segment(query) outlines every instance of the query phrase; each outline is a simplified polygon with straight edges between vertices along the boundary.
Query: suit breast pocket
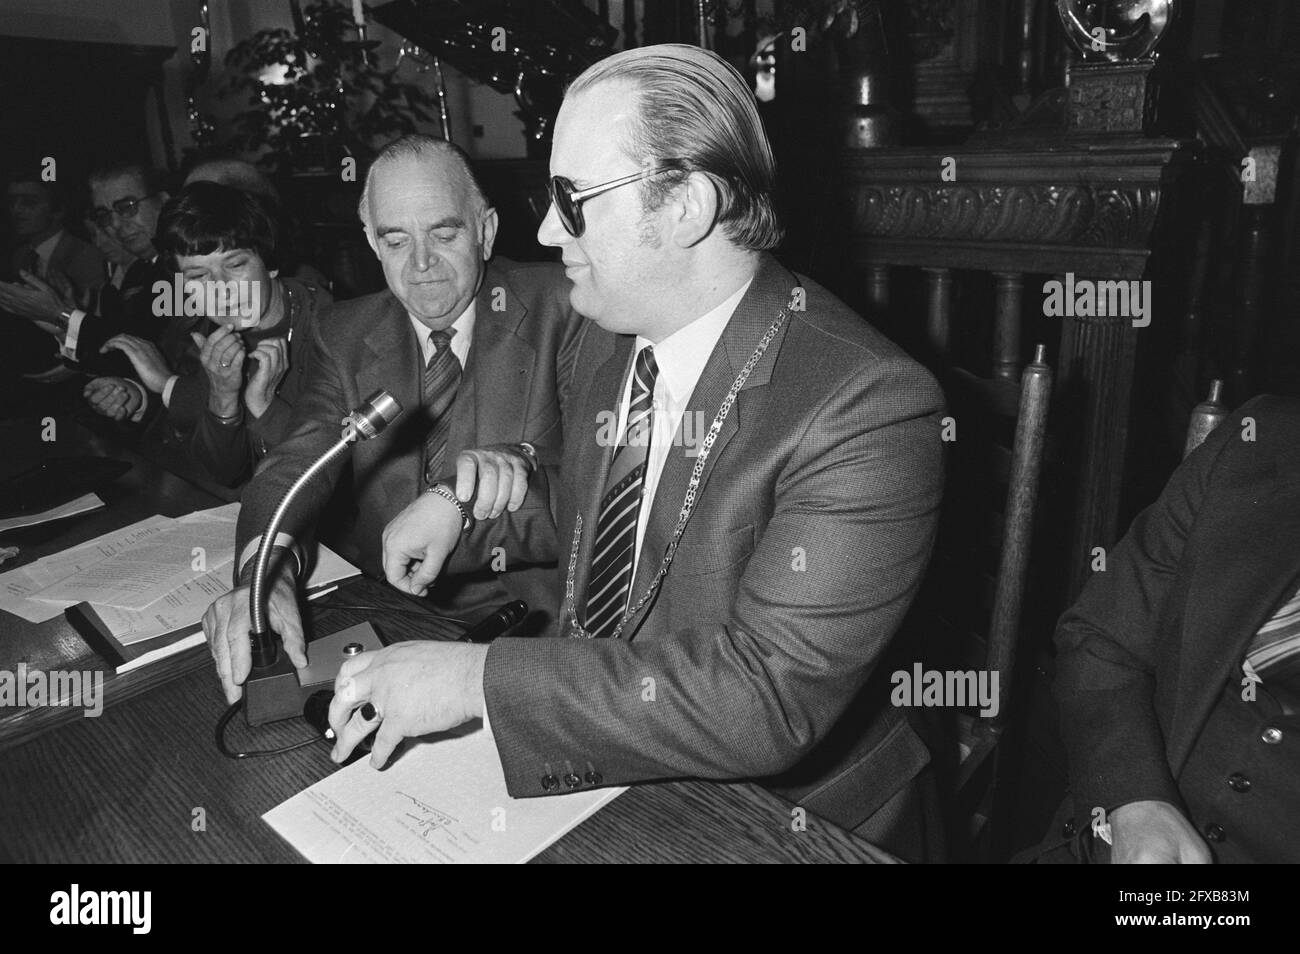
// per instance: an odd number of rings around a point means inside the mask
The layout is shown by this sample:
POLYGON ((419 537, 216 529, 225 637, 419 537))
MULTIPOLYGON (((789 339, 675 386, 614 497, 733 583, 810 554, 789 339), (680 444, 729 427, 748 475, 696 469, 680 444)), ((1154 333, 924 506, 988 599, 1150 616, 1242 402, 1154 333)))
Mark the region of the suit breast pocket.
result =
POLYGON ((751 557, 755 546, 755 524, 751 523, 716 534, 706 534, 700 539, 687 543, 684 538, 676 553, 670 573, 680 578, 697 578, 731 570, 751 557))

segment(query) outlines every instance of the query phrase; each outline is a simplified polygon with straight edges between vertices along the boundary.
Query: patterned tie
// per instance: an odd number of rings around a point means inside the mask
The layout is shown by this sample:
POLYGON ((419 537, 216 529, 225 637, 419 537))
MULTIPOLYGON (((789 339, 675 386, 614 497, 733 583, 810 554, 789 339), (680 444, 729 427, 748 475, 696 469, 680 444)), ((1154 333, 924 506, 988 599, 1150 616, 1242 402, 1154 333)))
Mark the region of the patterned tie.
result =
POLYGON ((456 329, 430 332, 429 339, 436 350, 426 365, 423 378, 422 403, 433 424, 425 440, 423 473, 425 486, 432 485, 442 473, 441 469, 452 415, 450 409, 454 401, 462 372, 461 364, 450 347, 450 341, 456 329))
POLYGON ((1253 637, 1247 648, 1243 667, 1252 672, 1265 682, 1279 682, 1292 688, 1300 686, 1300 590, 1287 600, 1253 637))
POLYGON ((615 450, 601 503, 586 602, 587 629, 594 638, 612 635, 627 606, 635 554, 636 534, 653 423, 652 405, 657 369, 652 347, 646 346, 636 356, 624 438, 615 450))

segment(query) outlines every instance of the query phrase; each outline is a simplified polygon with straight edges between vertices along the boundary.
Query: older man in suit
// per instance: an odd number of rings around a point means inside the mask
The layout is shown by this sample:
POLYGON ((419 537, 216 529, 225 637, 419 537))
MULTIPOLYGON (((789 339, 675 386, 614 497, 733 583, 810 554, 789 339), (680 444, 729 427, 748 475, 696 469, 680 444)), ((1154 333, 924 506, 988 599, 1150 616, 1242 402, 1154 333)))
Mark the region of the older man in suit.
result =
MULTIPOLYGON (((490 262, 498 218, 479 189, 463 153, 449 142, 411 135, 384 147, 368 171, 359 212, 369 241, 384 267, 388 290, 336 305, 316 323, 307 363, 305 392, 294 409, 289 438, 270 452, 243 493, 236 545, 240 581, 247 582, 261 533, 288 487, 339 437, 342 418, 378 389, 386 390, 405 408, 404 416, 375 439, 357 444, 351 455, 351 500, 345 500, 347 531, 332 543, 369 573, 381 573, 380 538, 384 526, 466 448, 486 448, 484 455, 525 475, 539 461, 556 460, 561 424, 559 397, 581 323, 569 305, 559 266, 490 262)), ((444 579, 431 595, 439 610, 470 619, 516 597, 542 608, 553 585, 554 559, 529 560, 513 547, 476 572, 444 579)), ((237 698, 249 668, 247 589, 241 586, 212 605, 203 620, 228 697, 237 698)), ((344 476, 345 460, 322 472, 288 513, 278 546, 299 551, 344 476)), ((282 561, 270 604, 289 657, 301 667, 306 661, 294 587, 300 552, 282 561)), ((513 501, 483 495, 481 515, 496 515, 513 501)), ((529 622, 536 629, 549 623, 544 610, 529 622)))
POLYGON ((1264 396, 1246 403, 1177 469, 1160 498, 1140 515, 1057 627, 1058 693, 1076 817, 1094 858, 1108 854, 1113 862, 1300 862, 1300 615, 1300 400, 1264 396))
MULTIPOLYGON (((911 859, 930 857, 938 832, 922 790, 928 750, 887 695, 891 644, 928 561, 941 491, 940 392, 931 376, 824 289, 788 271, 765 251, 780 240, 772 201, 775 167, 747 86, 720 56, 676 44, 631 50, 598 63, 571 85, 558 118, 552 160, 552 204, 538 237, 563 250, 575 307, 587 318, 565 419, 564 464, 536 473, 520 510, 473 527, 462 503, 471 489, 463 467, 454 490, 417 499, 384 533, 388 580, 417 593, 433 580, 451 552, 450 570, 479 565, 493 546, 524 546, 532 558, 558 557, 568 579, 557 595, 566 639, 499 639, 490 646, 397 646, 350 661, 340 673, 331 715, 339 759, 377 725, 373 760, 381 766, 398 741, 481 716, 489 722, 511 794, 558 795, 595 786, 687 776, 716 779, 780 776, 780 787, 803 805, 911 859), (849 732, 832 732, 852 703, 856 714, 849 732)), ((480 465, 477 472, 498 487, 502 474, 480 465)))

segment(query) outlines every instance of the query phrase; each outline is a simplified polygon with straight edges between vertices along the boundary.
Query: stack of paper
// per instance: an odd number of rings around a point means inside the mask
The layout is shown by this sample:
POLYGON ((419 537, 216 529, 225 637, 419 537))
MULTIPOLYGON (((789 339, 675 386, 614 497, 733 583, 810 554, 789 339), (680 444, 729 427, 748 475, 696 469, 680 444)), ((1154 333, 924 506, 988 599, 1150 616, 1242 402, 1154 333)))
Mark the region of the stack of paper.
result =
MULTIPOLYGON (((209 604, 231 588, 238 503, 174 518, 156 516, 20 568, 0 575, 0 608, 35 623, 59 616, 64 610, 85 602, 114 643, 133 647, 148 640, 170 635, 182 637, 152 651, 141 646, 127 663, 116 665, 119 673, 203 642, 198 626, 209 604)), ((320 594, 331 584, 359 573, 356 567, 321 545, 307 590, 320 594)))

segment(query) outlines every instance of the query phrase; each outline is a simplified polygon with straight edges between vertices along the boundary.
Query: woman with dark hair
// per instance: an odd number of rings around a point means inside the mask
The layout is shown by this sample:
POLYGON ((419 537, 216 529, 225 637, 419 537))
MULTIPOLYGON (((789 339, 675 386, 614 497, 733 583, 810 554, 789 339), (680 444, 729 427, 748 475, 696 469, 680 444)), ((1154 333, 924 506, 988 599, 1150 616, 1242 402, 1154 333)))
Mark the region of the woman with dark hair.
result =
MULTIPOLYGON (((263 199, 241 190, 211 182, 193 182, 168 202, 161 215, 155 242, 163 260, 173 266, 180 288, 172 299, 183 303, 184 316, 174 314, 164 338, 181 343, 196 358, 192 375, 206 393, 205 405, 195 422, 190 448, 196 461, 218 482, 233 487, 247 478, 266 449, 288 435, 292 409, 305 387, 307 356, 317 315, 333 298, 318 286, 278 275, 277 224, 263 199)), ((177 381, 157 348, 145 363, 151 364, 146 385, 161 394, 165 405, 177 381)), ((142 362, 132 356, 139 372, 142 362)))

